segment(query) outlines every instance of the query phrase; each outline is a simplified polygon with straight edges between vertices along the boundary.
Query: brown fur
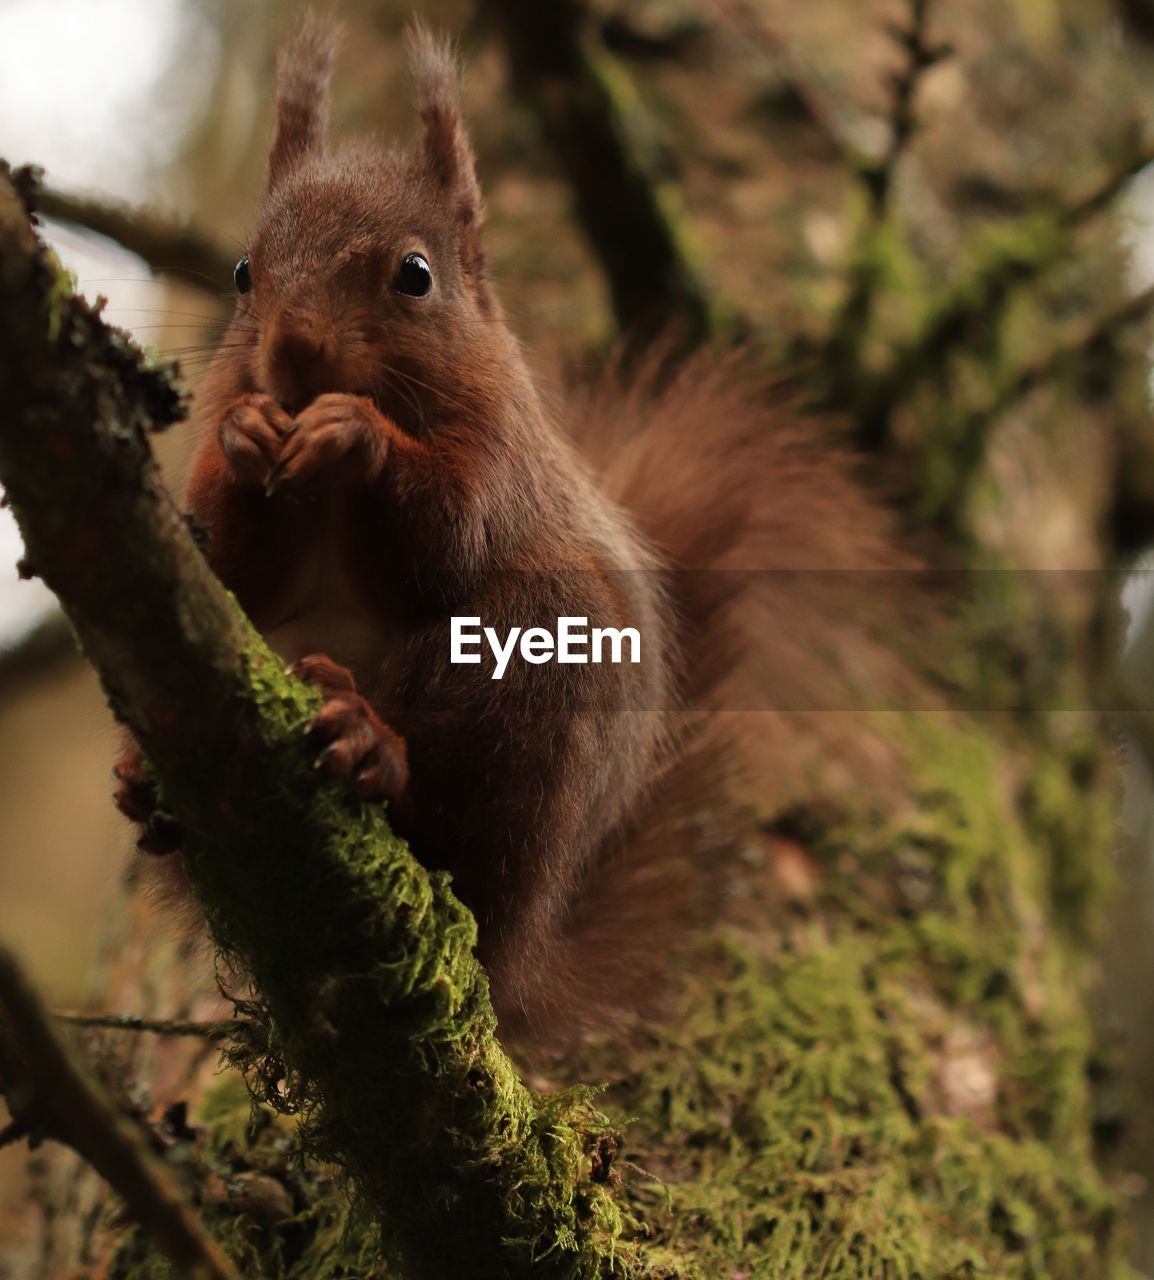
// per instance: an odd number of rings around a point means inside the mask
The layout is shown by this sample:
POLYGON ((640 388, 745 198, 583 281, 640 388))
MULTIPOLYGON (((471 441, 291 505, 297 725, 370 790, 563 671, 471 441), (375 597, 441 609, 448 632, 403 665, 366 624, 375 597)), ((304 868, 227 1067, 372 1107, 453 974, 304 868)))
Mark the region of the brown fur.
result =
POLYGON ((448 49, 418 27, 410 38, 422 131, 410 149, 327 148, 323 137, 330 38, 313 22, 280 61, 279 118, 267 196, 249 249, 254 290, 242 299, 195 405, 203 436, 186 495, 216 569, 272 643, 291 661, 319 651, 349 668, 369 707, 356 723, 386 725, 409 773, 391 792, 393 821, 426 865, 451 869, 457 893, 474 910, 503 1032, 556 1037, 655 1008, 671 955, 692 925, 715 912, 752 804, 785 794, 807 755, 820 760, 831 737, 814 714, 893 674, 886 652, 853 623, 854 595, 803 577, 787 592, 748 570, 891 568, 882 519, 851 483, 844 460, 817 456, 761 405, 736 362, 705 354, 662 391, 653 375, 603 387, 570 405, 564 422, 544 406, 485 274, 481 203, 448 49), (511 664, 500 683, 482 666, 449 666, 449 615, 475 615, 500 631, 585 614, 593 625, 638 626, 643 638, 642 666, 511 664), (402 296, 391 287, 400 260, 414 250, 429 259, 436 284, 427 299, 402 296), (789 716, 760 709, 786 699, 798 709, 789 716))

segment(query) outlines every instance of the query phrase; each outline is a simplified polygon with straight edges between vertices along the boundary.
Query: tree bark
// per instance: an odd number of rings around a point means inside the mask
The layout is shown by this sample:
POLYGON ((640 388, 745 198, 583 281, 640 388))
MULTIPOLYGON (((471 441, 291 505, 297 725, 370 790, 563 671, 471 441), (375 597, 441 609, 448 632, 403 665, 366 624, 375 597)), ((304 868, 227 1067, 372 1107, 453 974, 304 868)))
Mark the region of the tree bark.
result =
POLYGON ((632 137, 627 101, 628 81, 611 66, 610 55, 594 50, 590 11, 582 0, 555 0, 546 6, 531 0, 486 0, 483 8, 496 24, 508 51, 514 84, 538 119, 551 153, 556 156, 571 187, 576 216, 603 268, 621 333, 640 350, 661 334, 692 346, 704 341, 716 327, 709 301, 691 260, 684 231, 669 192, 663 190, 632 137))

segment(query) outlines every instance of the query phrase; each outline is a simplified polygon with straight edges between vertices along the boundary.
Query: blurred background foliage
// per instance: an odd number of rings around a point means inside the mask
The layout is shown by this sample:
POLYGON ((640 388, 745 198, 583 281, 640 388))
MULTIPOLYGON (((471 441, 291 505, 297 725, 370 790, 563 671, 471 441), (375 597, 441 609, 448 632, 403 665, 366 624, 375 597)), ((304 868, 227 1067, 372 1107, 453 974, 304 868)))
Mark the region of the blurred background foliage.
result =
MULTIPOLYGON (((549 101, 604 92, 647 197, 662 217, 680 277, 665 306, 679 309, 682 336, 747 341, 775 379, 786 381, 815 415, 815 429, 868 455, 870 476, 893 500, 912 546, 949 574, 966 573, 965 643, 946 672, 973 707, 998 707, 1007 740, 1078 753, 1086 791, 1114 787, 1115 755, 1101 725, 1119 633, 1120 576, 1154 540, 1154 445, 1148 352, 1154 332, 1154 6, 1138 0, 826 0, 541 0, 536 6, 492 0, 341 0, 346 33, 335 86, 334 131, 405 137, 413 126, 399 35, 413 11, 458 36, 467 67, 465 98, 488 204, 490 259, 511 319, 546 378, 559 387, 589 375, 621 338, 622 322, 646 322, 647 241, 610 263, 596 245, 597 208, 575 211, 573 173, 595 171, 599 157, 549 131, 549 101), (538 72, 521 42, 537 21, 559 40, 572 22, 582 41, 570 82, 538 72)), ((106 904, 123 872, 128 835, 105 797, 115 738, 91 674, 43 634, 40 650, 15 642, 0 674, 0 920, 62 1003, 82 1003, 106 904)), ((177 0, 166 7, 167 41, 90 51, 112 79, 119 60, 149 56, 152 88, 124 109, 109 149, 76 179, 49 168, 48 183, 73 195, 78 183, 194 228, 228 258, 239 257, 261 191, 272 116, 274 55, 299 6, 279 0, 177 0)), ((1068 892, 1111 912, 1104 962, 1102 1035, 1116 1064, 1103 1100, 1103 1134, 1117 1124, 1119 1088, 1138 1103, 1118 1165, 1154 1177, 1154 880, 1142 838, 1072 867, 1068 892)), ((233 297, 227 275, 144 274, 141 265, 54 222, 63 251, 81 254, 83 287, 112 295, 130 279, 135 307, 119 316, 146 343, 176 356, 193 387, 233 297)), ((45 0, 2 55, 54 75, 52 50, 70 6, 45 0)), ((85 87, 58 75, 55 120, 86 114, 85 87)), ((1154 1267, 1154 1212, 1134 1178, 1143 1264, 1154 1267)), ((0 148, 12 161, 37 160, 35 131, 10 139, 0 123, 0 148)), ((179 432, 160 443, 175 483, 191 442, 179 432)), ((1141 832, 1149 820, 1140 786, 1129 797, 1130 826, 1141 832)), ((11 13, 31 6, 0 0, 0 40, 11 13)), ((1007 785, 1028 788, 1008 767, 1007 785)))

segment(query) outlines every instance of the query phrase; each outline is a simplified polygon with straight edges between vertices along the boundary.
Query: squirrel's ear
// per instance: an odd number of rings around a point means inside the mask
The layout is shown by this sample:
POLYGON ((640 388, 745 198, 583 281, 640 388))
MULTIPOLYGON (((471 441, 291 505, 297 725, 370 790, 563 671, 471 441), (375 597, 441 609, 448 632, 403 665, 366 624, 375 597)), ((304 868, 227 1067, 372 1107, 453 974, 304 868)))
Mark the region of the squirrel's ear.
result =
POLYGON ((332 23, 310 13, 278 58, 276 134, 269 159, 269 188, 273 187, 308 155, 323 150, 327 122, 330 73, 338 32, 332 23))
POLYGON ((456 208, 465 265, 479 271, 483 264, 481 233, 483 209, 472 148, 462 122, 459 101, 459 67, 448 42, 433 35, 423 23, 415 20, 407 30, 406 40, 416 91, 416 100, 422 123, 420 152, 427 171, 456 208))

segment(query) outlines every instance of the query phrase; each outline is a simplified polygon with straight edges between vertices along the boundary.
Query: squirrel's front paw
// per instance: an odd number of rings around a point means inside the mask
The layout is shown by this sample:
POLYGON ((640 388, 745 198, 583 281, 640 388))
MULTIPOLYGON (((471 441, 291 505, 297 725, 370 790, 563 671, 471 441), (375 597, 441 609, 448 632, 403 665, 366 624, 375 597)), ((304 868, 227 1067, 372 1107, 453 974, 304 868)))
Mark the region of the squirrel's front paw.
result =
POLYGON ((316 765, 335 775, 348 778, 361 799, 386 799, 394 803, 402 798, 407 788, 409 774, 405 741, 380 720, 367 700, 356 692, 352 674, 324 655, 310 655, 293 664, 292 673, 321 689, 326 700, 309 728, 310 741, 319 749, 316 765))
POLYGON ((293 427, 293 420, 271 395, 251 394, 241 398, 227 411, 219 426, 220 444, 233 476, 241 482, 261 486, 266 484, 279 458, 284 440, 293 427))
POLYGON ((294 487, 323 472, 339 470, 343 477, 368 484, 379 475, 387 453, 389 423, 369 398, 339 393, 327 393, 319 397, 298 414, 292 429, 280 450, 276 466, 266 485, 266 492, 294 487))
POLYGON ((181 847, 181 831, 176 821, 158 811, 156 787, 138 747, 132 746, 125 751, 113 767, 112 774, 117 786, 112 794, 114 802, 124 816, 141 828, 136 848, 142 852, 161 855, 176 852, 181 847))

